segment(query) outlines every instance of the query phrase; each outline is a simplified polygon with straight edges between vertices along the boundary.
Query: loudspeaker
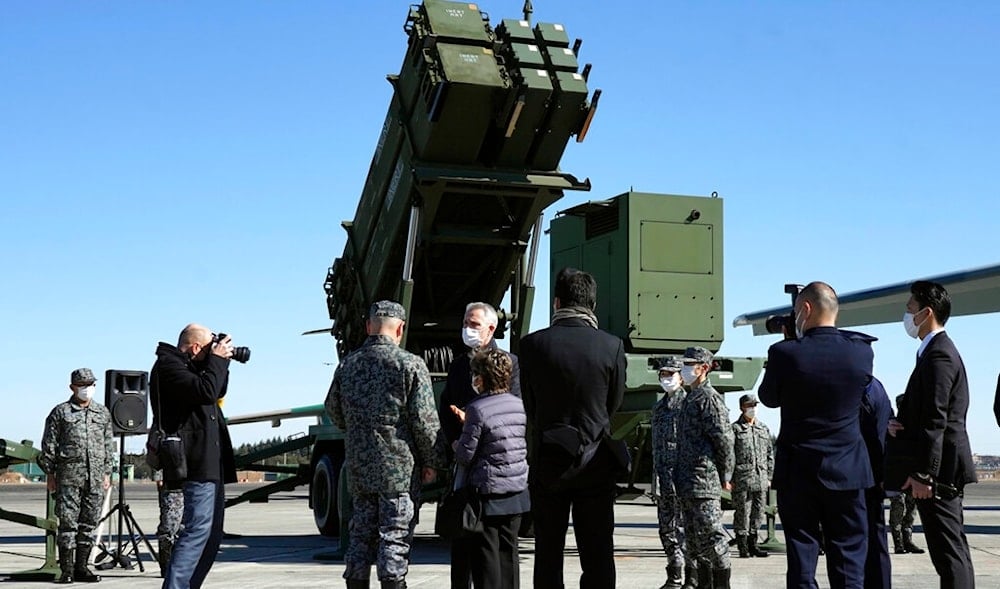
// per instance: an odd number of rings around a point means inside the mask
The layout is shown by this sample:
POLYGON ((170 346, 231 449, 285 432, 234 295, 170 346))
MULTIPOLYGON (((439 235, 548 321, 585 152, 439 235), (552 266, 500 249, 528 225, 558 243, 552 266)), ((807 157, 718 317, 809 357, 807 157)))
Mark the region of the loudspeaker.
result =
POLYGON ((139 371, 106 370, 106 391, 105 404, 111 415, 113 434, 118 435, 132 435, 149 433, 146 426, 148 411, 149 387, 148 372, 139 371))

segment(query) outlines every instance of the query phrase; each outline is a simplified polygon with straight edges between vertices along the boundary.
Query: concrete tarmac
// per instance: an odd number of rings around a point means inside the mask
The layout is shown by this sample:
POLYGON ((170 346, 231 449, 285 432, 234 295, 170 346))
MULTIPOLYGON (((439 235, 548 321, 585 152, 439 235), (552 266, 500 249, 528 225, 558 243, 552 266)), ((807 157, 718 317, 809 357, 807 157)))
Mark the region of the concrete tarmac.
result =
MULTIPOLYGON (((225 528, 228 536, 204 587, 220 589, 343 587, 343 563, 315 560, 314 556, 337 548, 337 541, 317 534, 304 487, 295 492, 278 494, 265 504, 243 504, 227 509, 225 528)), ((655 508, 649 499, 643 498, 616 505, 615 552, 618 586, 633 589, 659 588, 665 580, 665 559, 658 539, 655 508)), ((1000 483, 970 485, 965 500, 965 520, 979 588, 1000 587, 1000 483)), ((449 586, 449 555, 447 543, 433 536, 434 505, 422 508, 407 581, 409 587, 445 588, 449 586)), ((49 584, 10 580, 12 572, 38 568, 44 561, 44 536, 36 529, 6 521, 0 521, 0 581, 8 586, 35 587, 49 584)), ((784 587, 785 555, 775 554, 768 558, 739 559, 733 549, 733 589, 784 587)), ((936 588, 940 585, 928 555, 893 555, 893 586, 908 589, 936 588)), ((145 572, 117 567, 100 573, 104 579, 99 587, 151 588, 160 586, 158 567, 144 545, 139 545, 145 572)), ((126 501, 143 531, 150 537, 154 546, 158 511, 154 486, 146 482, 126 485, 126 501)), ((0 507, 11 511, 40 515, 44 513, 44 486, 40 484, 0 485, 0 507)), ((565 570, 567 588, 578 586, 580 568, 572 532, 567 539, 565 570)), ((521 540, 521 586, 531 587, 534 547, 531 539, 521 540)), ((820 556, 818 586, 830 587, 825 578, 824 559, 820 556)), ((226 492, 231 497, 246 490, 248 485, 230 485, 226 492)), ((915 540, 926 547, 918 524, 915 540)), ((726 512, 726 522, 731 521, 732 512, 726 512)))

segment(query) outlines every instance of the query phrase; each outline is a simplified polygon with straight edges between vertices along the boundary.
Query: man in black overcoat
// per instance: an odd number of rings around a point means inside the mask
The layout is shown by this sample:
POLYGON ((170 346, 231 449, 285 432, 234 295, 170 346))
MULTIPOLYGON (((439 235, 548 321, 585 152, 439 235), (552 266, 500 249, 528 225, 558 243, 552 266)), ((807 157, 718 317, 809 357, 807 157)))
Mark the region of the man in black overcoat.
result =
POLYGON ((615 587, 615 567, 613 557, 614 504, 616 461, 603 440, 610 432, 610 420, 621 404, 624 395, 626 364, 622 339, 599 330, 595 314, 597 287, 594 278, 586 272, 565 268, 557 276, 554 291, 554 311, 551 327, 530 334, 522 339, 520 351, 522 392, 529 423, 529 484, 535 528, 535 546, 534 587, 556 589, 563 587, 563 553, 570 511, 573 515, 574 529, 582 570, 579 586, 583 589, 611 589, 615 587))

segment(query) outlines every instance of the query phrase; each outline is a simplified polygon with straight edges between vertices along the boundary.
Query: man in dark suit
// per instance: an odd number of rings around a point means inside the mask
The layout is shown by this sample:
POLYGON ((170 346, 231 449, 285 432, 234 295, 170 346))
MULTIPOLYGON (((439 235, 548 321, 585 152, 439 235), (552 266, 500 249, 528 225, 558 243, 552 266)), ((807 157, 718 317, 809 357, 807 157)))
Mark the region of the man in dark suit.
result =
POLYGON ((551 327, 530 334, 521 341, 521 387, 529 424, 529 485, 535 529, 534 587, 556 589, 563 587, 563 552, 571 509, 582 570, 579 586, 584 589, 616 587, 613 548, 615 481, 615 459, 602 440, 610 431, 610 420, 621 404, 624 394, 626 364, 622 340, 598 329, 595 310, 597 284, 590 274, 566 267, 557 274, 554 292, 554 312, 551 327))
MULTIPOLYGON (((865 574, 864 585, 865 589, 889 589, 891 585, 891 569, 884 510, 884 500, 887 495, 882 483, 884 470, 886 437, 889 423, 893 416, 891 404, 884 387, 877 378, 873 378, 866 389, 863 397, 860 421, 861 429, 871 464, 875 485, 865 491, 866 508, 868 513, 868 552, 865 564, 865 574)), ((868 336, 869 342, 875 339, 868 336)))
POLYGON ((781 408, 781 426, 777 442, 773 487, 777 490, 779 512, 786 537, 788 569, 786 573, 786 587, 816 588, 815 574, 820 546, 820 527, 824 535, 830 586, 838 588, 862 588, 867 550, 867 513, 864 491, 875 483, 859 423, 863 394, 872 377, 873 352, 869 342, 838 330, 835 326, 839 306, 836 294, 830 285, 814 281, 801 291, 794 303, 796 338, 773 344, 769 349, 766 372, 759 390, 759 398, 765 406, 781 408))
POLYGON ((964 527, 962 500, 964 485, 977 481, 966 426, 966 416, 969 404, 969 391, 965 367, 953 342, 943 330, 951 312, 950 297, 942 285, 927 281, 917 281, 911 287, 903 322, 908 334, 921 340, 917 355, 917 361, 906 388, 896 421, 890 425, 890 433, 907 444, 914 459, 914 469, 902 486, 903 491, 909 491, 916 500, 932 562, 941 579, 941 588, 974 588, 974 571, 964 527))

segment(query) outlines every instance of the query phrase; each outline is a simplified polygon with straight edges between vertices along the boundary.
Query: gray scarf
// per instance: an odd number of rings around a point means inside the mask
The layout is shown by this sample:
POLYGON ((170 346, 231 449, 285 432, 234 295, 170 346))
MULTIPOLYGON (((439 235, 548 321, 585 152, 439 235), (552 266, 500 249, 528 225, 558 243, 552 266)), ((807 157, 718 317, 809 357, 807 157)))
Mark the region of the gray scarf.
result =
POLYGON ((599 328, 596 316, 593 311, 587 308, 579 306, 570 306, 556 309, 550 323, 554 324, 567 319, 581 319, 595 329, 599 328))

